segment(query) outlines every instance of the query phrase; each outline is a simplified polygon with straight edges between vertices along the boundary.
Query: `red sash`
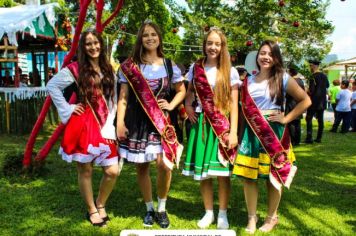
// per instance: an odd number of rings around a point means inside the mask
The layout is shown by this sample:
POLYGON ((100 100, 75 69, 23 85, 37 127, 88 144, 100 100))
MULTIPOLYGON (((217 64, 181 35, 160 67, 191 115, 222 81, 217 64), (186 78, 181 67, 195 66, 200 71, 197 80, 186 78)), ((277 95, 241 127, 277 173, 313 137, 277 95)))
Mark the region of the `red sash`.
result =
POLYGON ((182 153, 183 147, 177 140, 176 133, 174 127, 170 123, 168 118, 160 108, 156 99, 147 81, 143 76, 140 70, 130 57, 123 63, 122 63, 120 68, 134 92, 137 99, 140 103, 143 109, 161 136, 161 143, 163 150, 163 160, 166 165, 171 169, 173 168, 174 162, 179 166, 179 160, 182 153))
MULTIPOLYGON (((97 97, 95 103, 91 104, 89 100, 88 102, 88 106, 89 105, 101 128, 102 127, 103 127, 106 121, 109 111, 106 101, 103 95, 97 97)), ((76 84, 79 77, 79 67, 78 62, 74 62, 70 64, 67 67, 70 71, 74 77, 76 81, 75 80, 76 84)))
POLYGON ((247 77, 244 81, 241 92, 242 109, 244 117, 251 128, 261 143, 266 152, 269 156, 271 161, 269 178, 271 182, 276 189, 281 189, 282 185, 289 188, 297 169, 297 167, 292 164, 288 158, 288 153, 290 146, 290 136, 287 127, 286 127, 281 139, 280 141, 270 126, 268 122, 265 118, 261 113, 248 91, 247 81, 247 77))
POLYGON ((196 91, 203 108, 204 114, 211 126, 215 134, 219 140, 219 149, 218 158, 221 164, 227 166, 229 161, 233 165, 237 152, 236 148, 231 149, 227 149, 226 144, 228 140, 228 136, 230 131, 230 126, 229 119, 223 114, 219 110, 215 105, 213 100, 214 96, 213 90, 208 82, 205 72, 202 58, 195 63, 194 68, 194 77, 193 81, 194 85, 196 91))

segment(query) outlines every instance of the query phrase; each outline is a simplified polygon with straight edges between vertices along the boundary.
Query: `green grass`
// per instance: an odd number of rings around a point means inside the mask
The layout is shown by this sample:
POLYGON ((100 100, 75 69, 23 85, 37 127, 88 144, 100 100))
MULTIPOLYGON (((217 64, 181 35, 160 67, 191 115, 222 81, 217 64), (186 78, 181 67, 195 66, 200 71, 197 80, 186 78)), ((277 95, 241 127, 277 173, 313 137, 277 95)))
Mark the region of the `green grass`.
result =
MULTIPOLYGON (((134 165, 125 164, 114 190, 107 204, 107 210, 112 220, 105 229, 94 228, 84 218, 86 209, 78 191, 75 164, 67 164, 57 155, 58 143, 52 151, 47 159, 45 167, 40 174, 33 176, 14 175, 6 177, 1 171, 0 176, 0 235, 118 235, 122 229, 142 229, 142 217, 145 212, 145 208, 136 181, 134 165)), ((271 235, 355 235, 356 229, 356 162, 355 133, 341 134, 329 133, 330 123, 326 123, 325 134, 322 144, 304 145, 295 148, 298 164, 298 172, 290 190, 285 190, 279 210, 280 223, 271 235)), ((167 207, 171 221, 171 229, 196 229, 196 222, 203 214, 203 207, 199 189, 199 183, 181 175, 179 170, 175 169, 173 173, 173 178, 167 207)), ((245 235, 244 230, 247 220, 247 216, 241 180, 233 179, 231 199, 228 213, 231 227, 239 235, 245 235)), ((6 157, 23 152, 28 136, 22 136, 18 137, 0 134, 0 166, 2 171, 6 157)), ((263 181, 261 181, 258 211, 260 218, 259 226, 266 215, 266 194, 263 181)), ((37 150, 54 128, 48 126, 46 131, 42 132, 37 142, 37 150)), ((102 174, 100 169, 96 167, 93 178, 96 191, 102 174)), ((155 168, 152 164, 152 181, 155 182, 155 168)), ((216 229, 215 224, 209 229, 216 229)), ((215 203, 215 212, 218 207, 215 203)), ((159 229, 157 225, 153 229, 159 229)))

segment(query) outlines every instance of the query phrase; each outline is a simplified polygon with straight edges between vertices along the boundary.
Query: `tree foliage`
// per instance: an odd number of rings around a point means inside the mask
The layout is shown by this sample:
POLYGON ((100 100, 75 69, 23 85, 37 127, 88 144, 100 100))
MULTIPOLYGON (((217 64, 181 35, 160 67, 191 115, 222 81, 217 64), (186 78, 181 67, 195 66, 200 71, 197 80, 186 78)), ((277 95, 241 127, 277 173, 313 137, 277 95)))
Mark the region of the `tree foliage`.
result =
POLYGON ((119 44, 117 48, 117 57, 127 57, 131 52, 136 39, 137 32, 141 24, 146 20, 150 20, 156 23, 160 26, 163 36, 165 52, 166 56, 175 59, 174 49, 174 45, 180 44, 180 39, 178 35, 172 31, 174 28, 178 27, 181 23, 175 13, 181 8, 173 1, 155 0, 126 0, 123 8, 119 15, 115 20, 111 27, 115 32, 119 41, 119 44))
POLYGON ((16 5, 16 3, 12 0, 0 0, 0 7, 11 7, 16 5))
MULTIPOLYGON (((181 24, 176 13, 184 10, 174 2, 176 1, 166 0, 125 0, 124 5, 117 17, 112 22, 103 32, 103 37, 108 45, 109 53, 114 42, 118 42, 115 55, 117 59, 127 57, 131 52, 136 39, 137 32, 141 24, 146 20, 150 20, 157 23, 162 30, 164 42, 167 42, 165 49, 166 56, 174 59, 175 57, 174 51, 172 45, 181 44, 179 36, 175 33, 173 33, 173 28, 177 27, 181 24)), ((78 16, 79 8, 78 0, 60 1, 60 2, 61 7, 60 11, 70 16, 71 21, 74 26, 78 16)), ((95 26, 96 16, 95 5, 91 4, 88 11, 84 29, 95 26)), ((110 1, 105 1, 106 4, 104 9, 103 18, 106 19, 114 10, 117 4, 118 0, 112 0, 110 1)))
MULTIPOLYGON (((227 36, 230 53, 238 57, 237 64, 243 64, 245 55, 250 51, 256 50, 264 39, 271 39, 276 41, 280 44, 285 60, 290 62, 299 63, 308 58, 323 59, 330 50, 332 43, 326 40, 333 30, 332 24, 325 19, 326 9, 330 0, 240 0, 230 1, 208 0, 186 0, 187 8, 181 6, 174 0, 125 0, 124 7, 116 18, 105 30, 103 35, 110 47, 115 40, 119 41, 116 57, 125 57, 129 55, 133 47, 138 29, 142 22, 148 19, 160 25, 163 35, 165 52, 167 56, 181 63, 189 63, 202 55, 202 40, 209 27, 215 26, 221 28, 227 36), (176 32, 179 28, 184 34, 181 39, 178 35, 183 35, 176 32)), ((60 12, 69 16, 73 25, 75 26, 79 10, 78 0, 59 0, 61 7, 60 12)), ((92 3, 88 13, 85 28, 94 26, 96 20, 95 7, 92 3)), ((107 18, 116 6, 118 0, 106 1, 105 11, 102 17, 107 18)), ((25 1, 0 0, 0 6, 11 6, 17 3, 21 3, 25 1)), ((40 2, 53 2, 49 0, 40 2)))
POLYGON ((280 44, 285 60, 297 63, 303 59, 313 58, 322 59, 330 51, 332 44, 326 38, 332 32, 333 28, 332 24, 325 19, 326 9, 330 1, 311 0, 237 0, 232 4, 228 5, 222 1, 210 0, 188 0, 189 11, 184 15, 186 32, 183 40, 185 43, 196 42, 201 43, 205 26, 216 26, 222 28, 226 33, 229 43, 229 48, 232 55, 236 54, 240 56, 238 63, 243 63, 244 57, 249 51, 256 50, 264 39, 271 39, 276 41, 280 44))

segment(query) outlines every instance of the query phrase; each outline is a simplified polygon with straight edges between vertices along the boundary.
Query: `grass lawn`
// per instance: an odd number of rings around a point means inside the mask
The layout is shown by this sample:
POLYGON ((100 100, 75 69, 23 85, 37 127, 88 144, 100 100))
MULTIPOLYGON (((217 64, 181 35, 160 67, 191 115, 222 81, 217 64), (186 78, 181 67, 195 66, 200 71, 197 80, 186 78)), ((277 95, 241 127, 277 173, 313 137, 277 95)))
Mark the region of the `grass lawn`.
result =
MULTIPOLYGON (((93 227, 84 218, 86 210, 79 193, 75 164, 69 164, 61 160, 57 153, 58 143, 54 148, 47 159, 45 167, 38 176, 27 177, 16 175, 9 176, 3 174, 4 159, 11 155, 15 155, 23 152, 28 136, 17 137, 9 135, 0 134, 0 235, 118 235, 122 229, 143 229, 142 218, 145 212, 145 206, 142 200, 136 181, 134 165, 125 164, 114 190, 107 204, 107 210, 112 220, 106 228, 99 229, 93 227)), ((280 223, 271 235, 356 235, 356 133, 341 134, 328 132, 332 124, 326 122, 325 133, 322 144, 302 145, 295 148, 298 164, 298 172, 291 189, 284 192, 279 212, 280 223)), ((171 229, 197 229, 196 222, 203 215, 204 211, 199 189, 199 183, 181 175, 180 170, 174 169, 173 178, 167 207, 171 221, 171 229)), ((247 216, 243 193, 242 184, 239 179, 233 179, 230 205, 228 213, 231 227, 239 235, 245 235, 244 230, 247 220, 247 216)), ((263 181, 260 181, 260 195, 258 209, 260 219, 259 227, 266 215, 266 194, 263 181)), ((37 142, 37 150, 54 128, 48 126, 46 131, 42 132, 37 142)), ((93 179, 96 191, 102 174, 100 169, 96 167, 93 179)), ((152 164, 152 181, 155 182, 155 168, 152 164)), ((213 225, 209 229, 215 229, 217 225, 213 225)), ((216 200, 215 213, 218 208, 216 200)), ((160 229, 155 224, 154 229, 160 229)))

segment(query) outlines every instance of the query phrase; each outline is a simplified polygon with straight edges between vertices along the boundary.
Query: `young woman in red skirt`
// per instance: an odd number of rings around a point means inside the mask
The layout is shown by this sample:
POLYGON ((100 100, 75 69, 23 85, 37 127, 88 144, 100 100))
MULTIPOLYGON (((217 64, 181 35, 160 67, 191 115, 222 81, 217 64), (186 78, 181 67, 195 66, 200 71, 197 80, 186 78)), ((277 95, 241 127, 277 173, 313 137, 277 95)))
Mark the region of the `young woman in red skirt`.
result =
POLYGON ((108 60, 105 53, 102 37, 96 31, 88 31, 82 33, 79 43, 78 54, 78 61, 70 64, 62 70, 48 82, 47 88, 52 99, 57 108, 61 120, 66 126, 59 153, 62 155, 62 159, 68 162, 77 161, 78 181, 81 194, 87 207, 87 218, 92 225, 101 227, 106 225, 106 223, 109 219, 105 209, 106 202, 114 186, 121 167, 117 150, 115 128, 113 124, 117 108, 117 81, 113 69, 108 60), (102 167, 104 174, 100 184, 98 196, 94 202, 92 183, 93 163, 102 167), (63 95, 62 90, 74 84, 77 86, 76 92, 78 104, 69 104, 63 95))

